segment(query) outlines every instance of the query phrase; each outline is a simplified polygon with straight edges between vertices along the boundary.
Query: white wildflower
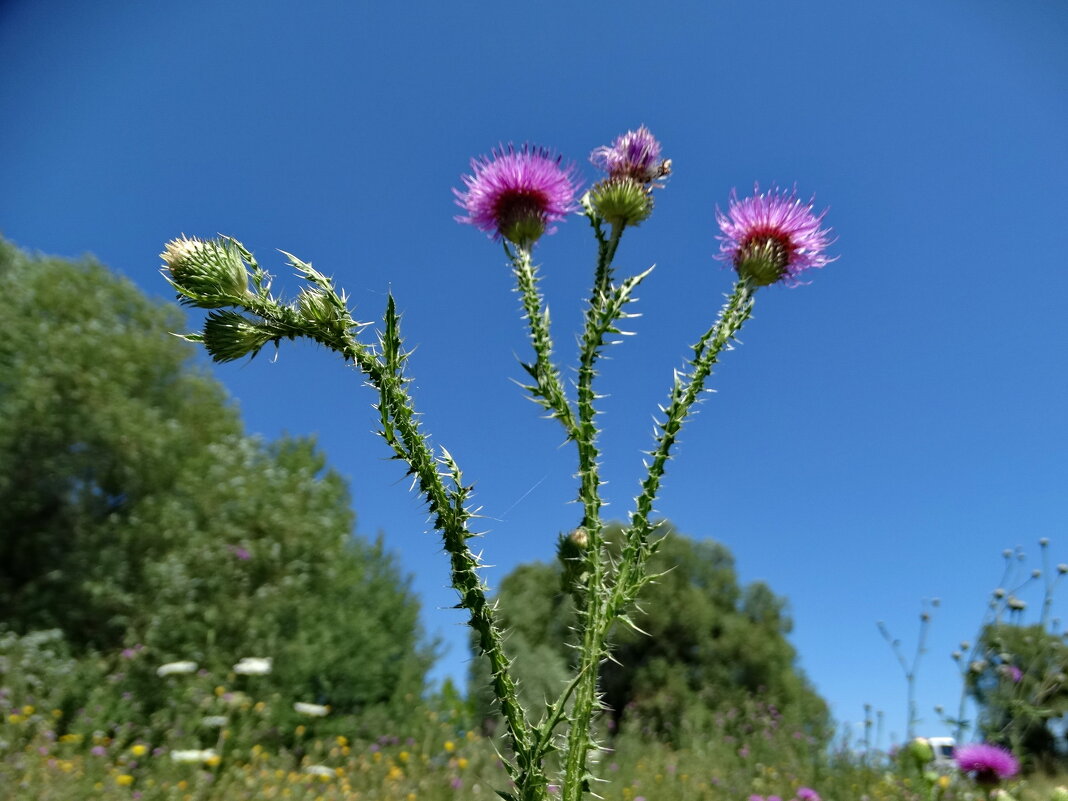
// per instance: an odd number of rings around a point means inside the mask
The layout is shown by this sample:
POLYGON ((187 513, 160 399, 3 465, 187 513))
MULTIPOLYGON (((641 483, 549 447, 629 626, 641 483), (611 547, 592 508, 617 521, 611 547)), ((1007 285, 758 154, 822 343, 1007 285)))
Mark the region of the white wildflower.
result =
POLYGON ((161 677, 169 675, 186 674, 194 673, 198 667, 197 663, 190 661, 178 661, 160 665, 157 669, 157 675, 161 677))
POLYGON ((201 750, 193 749, 188 750, 176 750, 171 752, 171 757, 173 761, 187 763, 202 763, 210 761, 216 757, 216 752, 212 749, 205 749, 201 750))
POLYGON ((296 702, 293 706, 294 710, 298 713, 314 717, 323 717, 327 715, 330 710, 328 706, 302 702, 296 702))
POLYGON ((304 773, 318 776, 329 777, 334 777, 336 773, 335 769, 329 767, 324 765, 319 765, 315 764, 306 766, 302 769, 304 773))
POLYGON ((236 674, 247 675, 265 675, 270 673, 272 669, 272 658, 244 657, 238 663, 233 666, 233 670, 236 674))
POLYGON ((205 716, 201 721, 202 725, 209 728, 220 728, 226 725, 228 721, 227 717, 222 715, 205 716))

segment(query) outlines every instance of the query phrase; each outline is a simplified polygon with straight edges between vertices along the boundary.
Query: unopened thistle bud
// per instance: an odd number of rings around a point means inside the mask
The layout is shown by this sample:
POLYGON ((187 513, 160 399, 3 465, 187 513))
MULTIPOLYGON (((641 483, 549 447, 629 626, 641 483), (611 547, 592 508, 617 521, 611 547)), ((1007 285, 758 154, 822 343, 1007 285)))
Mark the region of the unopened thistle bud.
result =
POLYGON ((590 201, 597 214, 613 226, 636 226, 649 217, 653 208, 653 197, 645 185, 628 176, 606 178, 594 186, 590 194, 590 201))
POLYGON ((586 554, 588 546, 588 536, 585 528, 579 527, 568 534, 559 536, 557 554, 564 571, 562 578, 564 591, 570 592, 582 582, 585 572, 586 554))
POLYGON ((233 361, 257 352, 275 336, 254 321, 236 312, 229 310, 213 311, 205 321, 202 339, 206 349, 213 359, 220 362, 233 361))
POLYGON ((184 237, 167 242, 164 252, 160 254, 164 262, 165 276, 178 291, 183 302, 205 308, 217 308, 235 304, 248 293, 248 274, 240 253, 234 244, 225 240, 204 240, 184 237))

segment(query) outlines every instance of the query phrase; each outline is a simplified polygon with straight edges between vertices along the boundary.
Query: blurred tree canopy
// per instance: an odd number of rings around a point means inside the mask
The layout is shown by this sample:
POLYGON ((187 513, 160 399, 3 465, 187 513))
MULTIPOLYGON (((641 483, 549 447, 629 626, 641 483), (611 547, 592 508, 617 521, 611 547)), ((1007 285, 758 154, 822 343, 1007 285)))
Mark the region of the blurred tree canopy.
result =
MULTIPOLYGON (((717 714, 757 699, 807 735, 823 743, 832 733, 828 709, 796 664, 796 652, 786 638, 792 627, 785 602, 760 581, 740 587, 729 550, 713 540, 696 541, 680 534, 666 521, 658 528, 664 539, 651 561, 650 572, 664 574, 644 590, 632 619, 643 634, 621 625, 613 633, 613 658, 602 667, 601 686, 610 729, 633 728, 676 742, 687 731, 710 729, 717 714)), ((574 650, 566 645, 575 616, 571 595, 563 590, 560 566, 535 563, 520 566, 502 580, 498 597, 501 615, 510 633, 508 644, 519 677, 521 697, 528 709, 537 711, 560 694, 574 650)), ((483 717, 494 714, 485 689, 489 677, 484 660, 476 660, 472 669, 472 689, 483 717)), ((607 528, 608 540, 619 540, 620 525, 607 528)))
POLYGON ((270 444, 244 434, 236 411, 217 382, 191 366, 192 348, 169 333, 185 327, 176 307, 147 299, 136 287, 94 262, 31 256, 0 239, 0 561, 0 619, 17 632, 59 628, 78 654, 145 645, 146 665, 186 659, 223 672, 244 656, 274 657, 274 669, 263 687, 300 700, 328 703, 340 711, 352 711, 420 694, 433 653, 421 640, 417 601, 384 548, 352 537, 354 521, 346 486, 310 440, 289 438, 270 444))

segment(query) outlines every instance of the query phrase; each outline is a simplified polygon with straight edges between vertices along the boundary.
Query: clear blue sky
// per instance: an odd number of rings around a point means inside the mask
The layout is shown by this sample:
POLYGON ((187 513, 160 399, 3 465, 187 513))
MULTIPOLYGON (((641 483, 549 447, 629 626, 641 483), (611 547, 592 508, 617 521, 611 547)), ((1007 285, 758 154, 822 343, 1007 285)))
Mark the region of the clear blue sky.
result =
MULTIPOLYGON (((1068 8, 1061 1, 907 0, 900 2, 478 3, 8 1, 0 6, 0 233, 26 248, 70 257, 90 252, 155 296, 169 296, 157 271, 162 243, 178 234, 229 233, 243 240, 292 292, 296 287, 275 248, 289 250, 337 278, 365 321, 378 319, 391 287, 403 312, 425 426, 460 459, 485 508, 490 583, 520 562, 552 557, 554 536, 577 521, 573 453, 513 384, 526 344, 502 251, 474 229, 455 224, 452 194, 470 158, 503 141, 536 141, 584 164, 591 149, 644 122, 661 140, 676 169, 651 219, 626 237, 618 261, 621 272, 659 265, 642 289, 637 333, 604 364, 604 444, 610 513, 623 518, 636 489, 654 410, 691 343, 716 312, 732 278, 715 261, 714 206, 755 181, 793 184, 829 206, 839 259, 802 288, 762 290, 740 348, 723 359, 708 400, 684 435, 658 509, 687 534, 723 540, 734 553, 742 580, 762 579, 790 601, 801 664, 842 721, 860 721, 864 702, 886 711, 888 732, 904 730, 904 683, 875 622, 910 640, 916 634, 921 598, 941 597, 920 686, 920 705, 933 733, 933 704, 955 705, 959 687, 948 654, 960 639, 973 637, 1006 548, 1051 537, 1053 561, 1068 561, 1068 421, 1066 220, 1068 176, 1068 8)), ((417 501, 372 432, 371 393, 333 357, 309 347, 285 345, 276 359, 211 368, 237 400, 252 433, 315 433, 336 468, 350 478, 360 534, 383 533, 423 600, 426 629, 449 646, 436 675, 464 675, 467 638, 446 581, 446 561, 417 501)), ((570 360, 593 251, 587 225, 573 220, 537 247, 561 352, 570 360)))

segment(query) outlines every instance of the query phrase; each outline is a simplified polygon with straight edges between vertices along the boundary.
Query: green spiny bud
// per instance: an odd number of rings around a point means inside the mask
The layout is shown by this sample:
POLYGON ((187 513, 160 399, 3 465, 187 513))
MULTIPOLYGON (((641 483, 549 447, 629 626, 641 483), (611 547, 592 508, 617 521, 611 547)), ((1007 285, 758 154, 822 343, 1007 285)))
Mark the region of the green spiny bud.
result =
POLYGON ((229 310, 213 311, 205 321, 202 339, 206 349, 213 359, 220 362, 234 361, 250 354, 254 355, 275 336, 260 325, 236 312, 229 310))
POLYGON ((327 293, 319 289, 305 289, 300 292, 297 305, 300 312, 306 319, 322 324, 333 323, 337 318, 336 310, 327 293))
POLYGON ((588 535, 584 528, 580 527, 566 535, 561 535, 558 540, 557 554, 564 571, 562 578, 564 589, 569 592, 577 585, 581 583, 585 572, 586 554, 588 546, 588 535))
POLYGON ((652 195, 647 187, 631 177, 623 176, 609 178, 598 183, 592 189, 590 195, 591 204, 599 216, 612 225, 623 226, 636 226, 649 217, 653 208, 652 195))
POLYGON ((934 759, 934 751, 928 740, 924 738, 917 737, 910 742, 902 751, 903 756, 911 761, 917 766, 921 768, 934 759))
POLYGON ((172 284, 180 293, 183 301, 204 308, 218 308, 234 304, 248 294, 248 274, 239 250, 233 243, 226 241, 189 238, 184 236, 168 242, 160 255, 164 262, 165 273, 172 284))

